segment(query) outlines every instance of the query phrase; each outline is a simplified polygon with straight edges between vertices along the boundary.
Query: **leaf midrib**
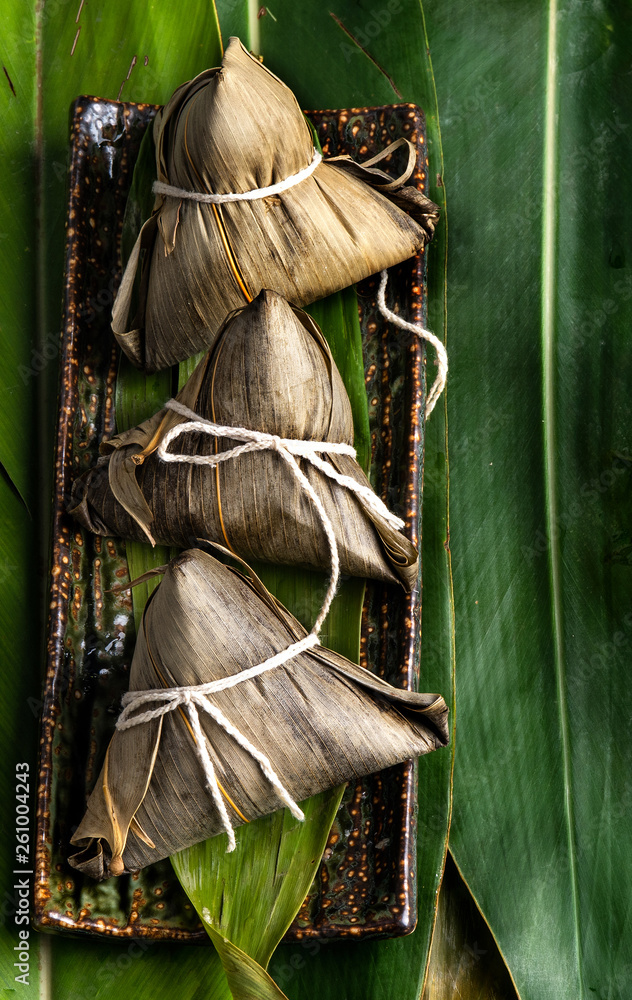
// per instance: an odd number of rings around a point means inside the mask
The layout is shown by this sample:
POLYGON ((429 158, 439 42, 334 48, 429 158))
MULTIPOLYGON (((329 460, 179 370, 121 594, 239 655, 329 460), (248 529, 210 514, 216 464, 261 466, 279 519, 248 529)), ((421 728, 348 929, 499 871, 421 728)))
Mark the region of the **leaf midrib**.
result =
POLYGON ((561 554, 559 534, 556 452, 555 359, 558 190, 558 142, 557 119, 558 115, 557 0, 550 0, 548 12, 545 105, 542 246, 542 304, 543 432, 545 495, 549 567, 552 603, 552 622, 554 634, 554 650, 563 763, 564 807, 569 858, 578 981, 581 999, 585 996, 581 963, 577 863, 571 781, 571 770, 568 710, 566 691, 566 670, 563 631, 561 554))

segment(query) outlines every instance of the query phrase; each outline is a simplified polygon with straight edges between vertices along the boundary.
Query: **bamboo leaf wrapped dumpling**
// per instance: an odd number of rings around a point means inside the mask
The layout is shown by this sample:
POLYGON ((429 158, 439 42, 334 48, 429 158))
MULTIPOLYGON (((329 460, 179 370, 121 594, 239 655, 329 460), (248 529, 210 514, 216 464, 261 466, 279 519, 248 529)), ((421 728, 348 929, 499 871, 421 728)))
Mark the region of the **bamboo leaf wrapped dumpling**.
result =
MULTIPOLYGON (((447 744, 447 707, 441 696, 399 690, 342 656, 316 644, 280 665, 207 696, 216 719, 206 709, 198 714, 221 801, 231 827, 273 811, 284 804, 261 762, 261 755, 295 803, 315 793, 447 744), (259 759, 245 748, 246 742, 259 753, 259 759)), ((216 834, 225 828, 206 782, 189 719, 181 705, 161 716, 115 732, 84 817, 71 841, 83 849, 69 861, 97 879, 134 870, 216 834)), ((170 563, 163 580, 147 604, 131 668, 130 692, 204 684, 236 676, 307 636, 305 630, 248 569, 240 573, 202 550, 187 550, 170 563)), ((141 714, 152 704, 137 707, 141 714)))
MULTIPOLYGON (((330 551, 317 510, 281 456, 273 450, 253 451, 215 466, 164 462, 154 450, 170 429, 187 419, 171 410, 162 410, 147 422, 101 445, 108 458, 74 482, 69 510, 85 526, 95 533, 188 547, 196 537, 222 543, 243 558, 327 570, 330 566, 330 551)), ((353 444, 353 421, 348 396, 325 339, 313 319, 272 291, 264 291, 250 304, 227 319, 213 349, 209 351, 176 399, 202 417, 221 425, 264 432, 285 439, 353 444)), ((333 527, 343 574, 399 582, 410 590, 417 579, 418 557, 415 547, 385 514, 370 505, 374 495, 356 494, 302 458, 299 465, 324 506, 333 527)), ((239 441, 194 433, 178 438, 177 451, 190 456, 207 456, 231 450, 239 441)), ((338 473, 371 490, 367 479, 354 457, 324 451, 322 455, 338 473)))
MULTIPOLYGON (((375 165, 361 166, 344 156, 320 162, 309 176, 275 196, 220 205, 202 204, 181 196, 158 194, 153 215, 143 229, 127 267, 113 313, 113 330, 122 348, 137 366, 151 373, 209 348, 227 313, 255 297, 262 288, 272 288, 300 307, 414 255, 432 235, 439 209, 412 186, 402 187, 414 168, 414 147, 402 140, 409 164, 397 183, 375 165), (133 283, 142 250, 146 251, 138 312, 130 317, 133 283)), ((209 70, 179 88, 154 122, 158 181, 182 192, 224 194, 243 193, 275 184, 308 169, 314 157, 312 133, 292 92, 235 39, 231 39, 220 68, 209 70)))

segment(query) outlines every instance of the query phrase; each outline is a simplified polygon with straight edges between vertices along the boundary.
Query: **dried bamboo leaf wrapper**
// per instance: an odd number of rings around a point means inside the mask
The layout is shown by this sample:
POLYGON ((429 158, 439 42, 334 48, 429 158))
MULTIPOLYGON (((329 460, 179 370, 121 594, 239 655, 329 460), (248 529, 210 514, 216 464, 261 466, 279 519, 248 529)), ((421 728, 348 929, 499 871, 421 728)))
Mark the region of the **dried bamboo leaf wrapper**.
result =
MULTIPOLYGON (((70 510, 87 528, 98 533, 186 547, 197 537, 223 543, 246 559, 328 570, 330 553, 316 509, 278 453, 264 450, 239 456, 212 469, 204 466, 165 463, 154 452, 138 467, 131 458, 156 440, 156 432, 175 425, 181 418, 171 411, 163 411, 141 426, 116 437, 104 447, 113 453, 105 463, 83 475, 74 485, 70 510)), ((353 423, 349 399, 324 337, 312 319, 273 292, 266 291, 226 322, 214 346, 177 398, 205 418, 223 425, 250 428, 291 439, 353 444, 353 423)), ((408 539, 383 517, 375 514, 362 498, 327 477, 305 460, 300 466, 322 502, 334 527, 343 574, 401 582, 408 590, 416 583, 418 554, 408 539)), ((177 450, 184 454, 208 455, 232 449, 236 441, 191 434, 178 439, 177 450)), ((322 454, 339 472, 365 487, 370 484, 352 456, 322 454)))
MULTIPOLYGON (((272 288, 300 307, 416 254, 432 235, 439 209, 413 187, 392 190, 392 179, 374 166, 365 168, 342 156, 320 163, 309 177, 276 196, 216 206, 159 194, 154 215, 146 225, 142 243, 146 250, 139 312, 133 321, 129 317, 131 281, 138 260, 131 260, 113 314, 113 329, 122 347, 139 367, 152 372, 190 356, 211 345, 226 313, 241 306, 263 288, 272 288)), ((308 166, 313 158, 312 134, 291 91, 233 38, 227 48, 221 69, 210 70, 178 89, 154 122, 159 181, 185 191, 222 194, 247 192, 284 181, 308 166)))
MULTIPOLYGON (((268 759, 296 802, 341 783, 447 744, 447 707, 441 697, 399 690, 330 650, 317 646, 278 667, 210 696, 215 704, 268 759)), ((97 878, 136 869, 214 835, 222 829, 205 781, 185 716, 178 709, 155 721, 116 731, 106 755, 106 761, 73 842, 84 848, 70 863, 97 878)), ((305 630, 269 593, 255 576, 247 576, 200 550, 188 550, 172 561, 147 606, 131 669, 130 691, 198 684, 235 674, 264 660, 305 636, 305 630)), ((233 827, 279 808, 279 797, 251 756, 206 714, 199 716, 233 827)))

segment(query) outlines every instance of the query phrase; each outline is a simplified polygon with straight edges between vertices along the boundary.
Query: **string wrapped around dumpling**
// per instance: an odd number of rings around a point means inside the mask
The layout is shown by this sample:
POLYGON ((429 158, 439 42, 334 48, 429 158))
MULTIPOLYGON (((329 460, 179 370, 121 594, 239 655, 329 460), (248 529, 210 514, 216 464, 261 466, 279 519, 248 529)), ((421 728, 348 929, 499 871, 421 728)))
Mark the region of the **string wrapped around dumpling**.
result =
MULTIPOLYGON (((169 432, 187 419, 169 408, 139 426, 116 436, 101 446, 107 457, 73 483, 70 512, 94 533, 187 547, 198 537, 224 544, 243 558, 329 570, 331 553, 317 509, 284 458, 273 449, 250 451, 215 466, 164 462, 155 450, 169 432)), ((176 399, 196 414, 216 424, 262 432, 292 441, 353 445, 353 420, 348 396, 324 337, 313 319, 272 291, 262 291, 253 302, 227 319, 213 348, 204 358, 176 399)), ((361 492, 340 484, 303 457, 296 461, 320 500, 332 524, 343 574, 401 583, 410 591, 418 578, 418 553, 370 488, 370 483, 353 456, 323 450, 321 457, 340 476, 349 477, 361 492)), ((227 436, 218 438, 195 432, 180 436, 176 446, 182 455, 206 457, 229 451, 241 442, 227 436)))
MULTIPOLYGON (((415 168, 415 148, 403 138, 363 166, 342 155, 322 162, 301 182, 273 196, 218 205, 198 202, 177 194, 157 194, 153 215, 144 226, 128 264, 114 308, 112 328, 122 348, 137 366, 150 373, 210 348, 227 313, 255 297, 262 288, 272 288, 300 307, 415 255, 433 235, 439 208, 413 187, 404 185, 415 168), (402 144, 408 165, 395 181, 375 164, 402 144), (138 310, 131 318, 134 281, 144 251, 138 310)), ((314 160, 313 136, 293 93, 235 39, 231 38, 220 68, 208 70, 176 90, 168 104, 157 115, 154 125, 158 182, 185 193, 220 194, 243 193, 274 185, 306 170, 314 160)))
MULTIPOLYGON (((163 579, 146 606, 131 668, 130 692, 164 691, 166 704, 174 689, 232 679, 232 685, 208 694, 208 707, 200 700, 198 716, 220 810, 209 790, 199 752, 200 732, 195 736, 188 707, 182 700, 161 715, 115 731, 84 816, 71 841, 82 849, 69 863, 96 878, 133 871, 216 834, 256 818, 285 805, 278 788, 295 804, 318 792, 448 744, 447 707, 441 695, 415 693, 394 688, 379 677, 316 643, 280 665, 234 684, 235 677, 308 636, 305 630, 245 565, 240 572, 199 549, 186 551, 170 562, 163 579)), ((156 701, 134 707, 131 718, 156 709, 156 701)))

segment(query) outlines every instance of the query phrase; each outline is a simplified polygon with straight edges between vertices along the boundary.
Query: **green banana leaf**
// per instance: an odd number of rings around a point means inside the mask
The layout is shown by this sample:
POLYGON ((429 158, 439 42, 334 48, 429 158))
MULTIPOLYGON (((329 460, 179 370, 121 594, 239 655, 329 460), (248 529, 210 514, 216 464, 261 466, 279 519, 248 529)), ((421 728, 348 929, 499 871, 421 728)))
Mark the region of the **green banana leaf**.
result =
POLYGON ((618 3, 505 4, 456 2, 428 7, 443 133, 453 225, 448 303, 452 352, 450 406, 452 544, 457 618, 459 721, 451 844, 453 854, 504 954, 522 998, 624 998, 632 987, 632 938, 629 931, 630 867, 630 693, 626 678, 630 660, 632 576, 630 561, 630 380, 632 376, 630 238, 631 199, 629 97, 632 31, 629 6, 618 3), (454 45, 454 23, 463 41, 454 45))
MULTIPOLYGON (((0 294, 0 335, 3 357, 0 373, 0 627, 3 669, 0 678, 0 696, 3 709, 0 743, 3 764, 0 773, 0 793, 3 806, 0 821, 0 989, 4 992, 19 987, 35 995, 38 987, 37 944, 32 942, 34 957, 30 987, 22 987, 14 982, 14 947, 17 942, 15 883, 15 807, 16 765, 27 762, 35 779, 36 721, 40 706, 39 675, 35 666, 43 651, 37 635, 44 635, 36 573, 41 539, 33 516, 38 454, 33 454, 37 416, 37 373, 34 354, 37 349, 35 297, 37 246, 33 205, 35 119, 33 113, 36 92, 35 59, 35 6, 29 5, 4 10, 4 34, 9 46, 3 49, 2 129, 0 136, 0 160, 3 178, 0 187, 0 252, 4 277, 0 294)), ((29 781, 31 804, 33 780, 29 781)))
MULTIPOLYGON (((47 358, 41 354, 37 331, 37 312, 34 294, 38 269, 38 243, 36 235, 33 191, 37 178, 33 155, 37 132, 34 110, 36 97, 35 56, 35 5, 22 6, 3 11, 4 33, 11 43, 6 51, 3 45, 2 132, 0 139, 0 155, 3 166, 3 183, 0 189, 0 252, 2 256, 4 281, 0 294, 0 334, 3 346, 3 362, 0 373, 0 464, 24 501, 32 506, 34 498, 33 463, 25 459, 33 445, 32 430, 37 420, 36 388, 40 371, 48 366, 47 358)), ((55 357, 59 339, 55 336, 48 347, 55 357)))

